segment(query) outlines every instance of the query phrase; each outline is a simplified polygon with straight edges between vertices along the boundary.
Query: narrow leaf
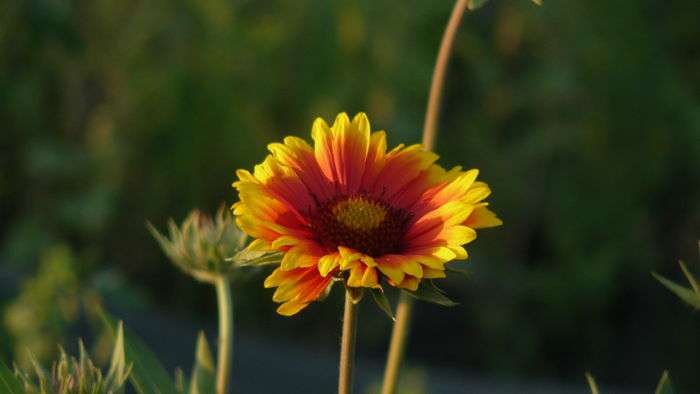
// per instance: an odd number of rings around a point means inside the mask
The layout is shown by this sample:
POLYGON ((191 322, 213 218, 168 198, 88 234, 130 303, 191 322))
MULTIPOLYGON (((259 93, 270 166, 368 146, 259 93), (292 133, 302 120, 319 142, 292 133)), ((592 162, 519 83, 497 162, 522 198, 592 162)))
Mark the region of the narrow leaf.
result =
POLYGON ((266 252, 242 250, 231 258, 237 266, 260 266, 280 263, 282 259, 282 253, 278 252, 266 252))
POLYGON ((175 386, 178 393, 182 394, 186 393, 186 389, 184 389, 188 386, 186 377, 182 369, 180 368, 176 368, 175 373, 175 386))
POLYGON ((23 387, 21 382, 9 368, 0 360, 0 392, 10 394, 20 394, 24 393, 23 387))
POLYGON ((112 353, 112 357, 109 370, 105 380, 105 385, 108 387, 118 387, 122 385, 130 373, 131 369, 131 365, 127 365, 124 341, 124 332, 123 323, 119 321, 117 328, 116 336, 114 341, 114 345, 112 353))
POLYGON ((694 292, 700 296, 700 286, 692 274, 687 268, 683 261, 679 261, 679 266, 680 264, 681 269, 686 277, 694 292))
POLYGON ((477 9, 483 6, 488 0, 469 0, 467 5, 468 9, 472 11, 477 9))
MULTIPOLYGON (((132 365, 132 370, 129 377, 130 381, 137 393, 142 394, 176 394, 177 392, 173 383, 165 369, 156 357, 138 337, 130 333, 130 330, 124 330, 123 337, 126 361, 132 365)), ((115 341, 118 334, 119 324, 105 312, 101 308, 98 312, 115 341)))
POLYGON ((591 374, 587 372, 585 375, 587 381, 592 394, 600 394, 599 391, 597 384, 594 378, 591 374))
POLYGON ((652 275, 663 285, 674 293, 680 298, 687 303, 696 309, 700 309, 700 294, 697 294, 691 290, 675 283, 653 272, 652 271, 652 275))
POLYGON ((411 291, 405 290, 408 294, 420 300, 444 306, 454 306, 459 305, 447 297, 444 292, 437 287, 432 281, 428 280, 422 280, 419 285, 418 289, 415 291, 411 291))
POLYGON ((472 275, 471 271, 465 268, 451 267, 446 267, 445 270, 449 272, 455 273, 469 277, 472 275))
POLYGON ((379 308, 390 318, 394 321, 396 320, 390 303, 383 290, 379 288, 371 288, 371 292, 373 299, 379 308))
POLYGON ((189 393, 192 394, 209 394, 214 392, 215 384, 215 368, 213 359, 205 334, 200 331, 197 342, 195 360, 191 376, 190 388, 189 393))
POLYGON ((674 391, 672 387, 670 377, 668 371, 664 371, 656 389, 655 394, 674 394, 674 391))

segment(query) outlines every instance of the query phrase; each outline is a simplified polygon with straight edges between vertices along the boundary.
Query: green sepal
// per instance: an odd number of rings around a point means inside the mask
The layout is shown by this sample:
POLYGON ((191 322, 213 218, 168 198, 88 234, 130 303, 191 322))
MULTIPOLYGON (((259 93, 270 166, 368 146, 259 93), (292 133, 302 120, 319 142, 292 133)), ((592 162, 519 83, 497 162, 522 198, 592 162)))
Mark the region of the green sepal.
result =
POLYGON ((377 305, 392 321, 396 321, 391 305, 382 288, 372 288, 371 291, 372 297, 377 305))
POLYGON ((420 300, 448 307, 459 305, 459 303, 453 301, 447 297, 445 292, 437 287, 432 280, 421 280, 419 286, 416 291, 404 290, 408 294, 420 300))
POLYGON ((468 9, 472 11, 482 7, 488 0, 469 0, 467 6, 468 9))
POLYGON ((465 268, 451 267, 445 267, 445 271, 462 275, 468 277, 472 275, 471 271, 465 268))
POLYGON ((275 264, 279 264, 282 260, 283 256, 281 252, 250 251, 244 249, 230 258, 236 266, 244 267, 251 266, 261 266, 275 264))
POLYGON ((664 286, 675 294, 684 301, 693 307, 700 310, 700 294, 696 293, 690 289, 682 286, 674 282, 669 280, 662 276, 652 272, 652 275, 664 286))

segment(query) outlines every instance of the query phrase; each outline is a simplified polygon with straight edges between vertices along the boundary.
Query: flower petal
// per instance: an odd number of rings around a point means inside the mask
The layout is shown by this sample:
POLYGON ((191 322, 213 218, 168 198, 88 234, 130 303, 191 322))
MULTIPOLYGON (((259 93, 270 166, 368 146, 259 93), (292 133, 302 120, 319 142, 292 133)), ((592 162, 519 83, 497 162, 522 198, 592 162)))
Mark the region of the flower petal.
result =
POLYGON ((332 275, 325 277, 321 276, 315 266, 306 268, 297 268, 289 271, 285 271, 280 268, 276 269, 265 281, 265 287, 278 287, 273 296, 273 301, 283 303, 276 311, 281 315, 290 316, 295 314, 305 307, 311 302, 319 298, 332 282, 332 275))
POLYGON ((502 225, 503 223, 495 214, 484 206, 478 206, 467 219, 463 224, 475 229, 483 228, 496 227, 502 225))

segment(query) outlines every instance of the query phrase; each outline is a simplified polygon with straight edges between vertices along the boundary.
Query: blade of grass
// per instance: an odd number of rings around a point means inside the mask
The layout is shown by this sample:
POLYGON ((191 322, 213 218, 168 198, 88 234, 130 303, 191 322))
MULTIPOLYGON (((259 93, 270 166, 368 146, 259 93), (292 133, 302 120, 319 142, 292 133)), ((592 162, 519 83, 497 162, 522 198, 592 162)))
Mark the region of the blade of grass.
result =
POLYGON ((0 391, 4 393, 13 394, 20 394, 24 393, 21 382, 17 378, 13 372, 0 360, 0 391))
POLYGON ((587 381, 592 394, 600 394, 597 384, 594 378, 591 374, 587 372, 585 375, 587 381))
MULTIPOLYGON (((132 364, 132 368, 129 379, 136 391, 140 394, 173 394, 177 393, 175 386, 173 382, 165 369, 155 356, 148 348, 143 341, 133 334, 128 330, 124 330, 124 345, 127 362, 132 364)), ((108 328, 112 338, 116 340, 116 336, 121 323, 117 321, 100 308, 97 312, 103 321, 108 328)))

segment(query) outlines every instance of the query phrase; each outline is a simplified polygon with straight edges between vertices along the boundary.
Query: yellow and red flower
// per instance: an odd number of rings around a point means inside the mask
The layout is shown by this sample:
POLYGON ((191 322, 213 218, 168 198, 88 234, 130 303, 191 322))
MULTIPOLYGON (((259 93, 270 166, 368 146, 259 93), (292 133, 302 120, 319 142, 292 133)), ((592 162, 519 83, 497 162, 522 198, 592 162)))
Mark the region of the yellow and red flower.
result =
POLYGON ((479 170, 462 171, 460 166, 447 171, 435 163, 439 156, 416 145, 400 145, 387 152, 386 134, 382 131, 372 132, 366 115, 360 112, 351 121, 345 113, 340 113, 331 127, 322 119, 317 119, 312 126, 313 147, 300 137, 286 137, 283 142, 269 144, 270 155, 251 172, 242 169, 237 172, 238 180, 233 185, 239 192, 240 201, 233 206, 238 225, 255 240, 247 248, 256 251, 283 251, 282 263, 265 281, 265 287, 277 287, 272 300, 282 304, 277 311, 283 315, 293 315, 324 294, 334 277, 345 277, 348 287, 377 287, 384 283, 414 291, 421 280, 445 277, 445 263, 455 259, 465 259, 468 255, 463 246, 476 238, 475 229, 503 224, 483 201, 490 193, 489 185, 476 180, 479 170))

